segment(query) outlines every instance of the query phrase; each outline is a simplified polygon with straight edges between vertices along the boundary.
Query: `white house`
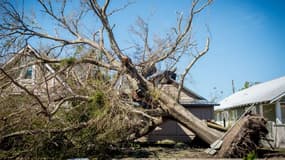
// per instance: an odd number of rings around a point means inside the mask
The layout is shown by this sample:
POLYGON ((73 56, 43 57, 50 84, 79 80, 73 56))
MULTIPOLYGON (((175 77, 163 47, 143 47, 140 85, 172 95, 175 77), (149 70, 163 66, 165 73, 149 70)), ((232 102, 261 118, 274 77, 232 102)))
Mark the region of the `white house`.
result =
POLYGON ((251 106, 253 106, 253 111, 265 117, 268 121, 269 138, 273 139, 275 147, 280 147, 284 145, 285 147, 285 76, 278 78, 273 80, 258 84, 246 89, 242 90, 231 95, 227 97, 220 102, 220 106, 215 106, 215 120, 226 127, 230 126, 242 115, 245 110, 251 106))

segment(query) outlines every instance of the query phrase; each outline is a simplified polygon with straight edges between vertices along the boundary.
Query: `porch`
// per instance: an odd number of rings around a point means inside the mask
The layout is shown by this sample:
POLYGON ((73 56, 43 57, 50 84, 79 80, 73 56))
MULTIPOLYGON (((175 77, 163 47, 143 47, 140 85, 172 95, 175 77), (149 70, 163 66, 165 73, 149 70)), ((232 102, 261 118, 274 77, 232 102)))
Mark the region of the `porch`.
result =
MULTIPOLYGON (((268 122, 267 124, 267 128, 269 132, 268 137, 266 137, 270 140, 270 144, 275 148, 285 148, 285 104, 284 97, 273 103, 266 103, 254 104, 252 110, 252 112, 260 115, 266 118, 268 122)), ((230 108, 223 110, 219 111, 215 111, 215 118, 216 122, 228 128, 231 127, 250 106, 240 106, 238 107, 230 108)), ((269 147, 269 143, 264 143, 265 145, 269 147)))

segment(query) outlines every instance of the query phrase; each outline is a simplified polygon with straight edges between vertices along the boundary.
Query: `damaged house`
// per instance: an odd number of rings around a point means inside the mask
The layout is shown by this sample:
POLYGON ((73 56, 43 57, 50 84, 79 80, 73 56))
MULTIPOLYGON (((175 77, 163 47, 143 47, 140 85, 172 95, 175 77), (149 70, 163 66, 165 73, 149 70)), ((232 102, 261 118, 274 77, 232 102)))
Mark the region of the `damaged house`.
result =
POLYGON ((235 93, 224 99, 220 102, 220 106, 215 106, 215 118, 216 122, 227 127, 229 127, 234 124, 245 111, 251 106, 253 112, 265 117, 268 121, 267 126, 269 133, 268 137, 272 142, 272 146, 279 148, 285 148, 285 76, 278 78, 273 80, 258 84, 248 88, 235 93))
MULTIPOLYGON (((187 143, 192 141, 196 137, 195 134, 176 121, 172 120, 167 120, 144 138, 145 139, 150 142, 155 142, 165 140, 172 140, 178 142, 182 142, 187 143)), ((183 86, 179 102, 192 113, 200 119, 205 120, 212 120, 214 117, 214 106, 218 104, 210 102, 207 99, 201 96, 189 89, 183 86)), ((163 73, 154 75, 150 78, 154 83, 158 83, 159 87, 164 91, 174 97, 178 96, 177 95, 179 84, 176 80, 176 74, 170 71, 166 71, 163 73)))
POLYGON ((24 93, 24 89, 15 84, 18 84, 24 87, 28 90, 33 94, 41 96, 45 96, 47 95, 54 96, 66 93, 72 93, 71 89, 62 79, 62 78, 55 74, 55 69, 50 65, 36 60, 37 57, 39 57, 39 53, 29 45, 28 45, 22 49, 18 52, 5 63, 2 67, 12 79, 14 79, 16 83, 12 83, 7 76, 2 76, 1 82, 2 82, 0 90, 1 95, 5 94, 14 95, 20 95, 24 93))

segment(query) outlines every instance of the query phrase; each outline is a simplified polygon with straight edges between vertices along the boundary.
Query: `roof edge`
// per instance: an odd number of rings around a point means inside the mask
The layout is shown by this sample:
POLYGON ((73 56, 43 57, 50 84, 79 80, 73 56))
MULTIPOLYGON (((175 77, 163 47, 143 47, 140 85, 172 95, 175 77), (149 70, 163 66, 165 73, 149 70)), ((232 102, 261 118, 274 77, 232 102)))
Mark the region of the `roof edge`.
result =
POLYGON ((270 103, 273 103, 277 101, 283 97, 284 95, 285 97, 285 92, 284 92, 280 94, 271 100, 270 103))
MULTIPOLYGON (((183 86, 182 89, 187 92, 191 94, 192 94, 198 98, 202 100, 207 100, 207 99, 199 95, 190 89, 186 87, 183 86)), ((169 79, 177 86, 179 86, 179 83, 172 79, 169 79)))
POLYGON ((256 102, 244 104, 235 106, 227 107, 219 109, 213 109, 216 111, 221 111, 235 108, 244 107, 255 105, 264 104, 269 103, 267 104, 271 104, 271 101, 263 101, 261 102, 256 102))

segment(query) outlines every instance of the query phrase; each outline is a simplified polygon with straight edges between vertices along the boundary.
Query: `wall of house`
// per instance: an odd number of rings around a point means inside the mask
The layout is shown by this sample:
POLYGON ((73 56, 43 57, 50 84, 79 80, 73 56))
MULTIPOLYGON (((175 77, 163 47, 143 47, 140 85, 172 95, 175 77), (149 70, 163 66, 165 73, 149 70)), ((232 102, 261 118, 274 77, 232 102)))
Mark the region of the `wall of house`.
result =
POLYGON ((184 127, 180 124, 173 120, 168 120, 158 127, 156 127, 156 129, 147 135, 146 138, 148 142, 155 142, 165 140, 172 140, 178 142, 191 142, 195 136, 195 134, 191 132, 191 131, 184 127))
POLYGON ((240 117, 245 111, 248 107, 239 107, 235 108, 231 108, 226 110, 218 111, 214 111, 214 119, 216 122, 217 123, 225 127, 229 127, 235 123, 235 121, 239 119, 240 117))
MULTIPOLYGON (((52 73, 44 66, 35 65, 31 65, 33 66, 26 67, 20 70, 19 73, 15 78, 19 84, 20 84, 25 87, 31 92, 42 97, 43 98, 47 97, 47 91, 48 91, 50 98, 55 98, 55 99, 62 95, 66 90, 62 84, 56 77, 52 77, 48 79, 47 78, 45 82, 44 76, 46 77, 50 77, 52 73), (26 76, 28 69, 31 69, 31 73, 29 70, 29 74, 30 75, 26 76)), ((25 91, 18 87, 14 84, 11 84, 10 86, 6 88, 4 92, 9 93, 7 94, 19 95, 24 93, 25 91)), ((22 63, 29 63, 23 60, 25 60, 26 59, 22 60, 22 63)))
MULTIPOLYGON (((194 139, 195 135, 194 133, 189 130, 179 123, 175 121, 171 120, 168 120, 158 127, 153 131, 146 137, 149 142, 154 142, 163 140, 167 139, 179 142, 183 142, 185 143, 190 142, 194 139)), ((213 119, 213 106, 188 106, 187 109, 196 116, 201 119, 209 120, 213 119)))
POLYGON ((214 117, 214 107, 212 106, 190 106, 192 107, 187 107, 188 110, 196 116, 201 119, 208 120, 212 120, 214 117))

